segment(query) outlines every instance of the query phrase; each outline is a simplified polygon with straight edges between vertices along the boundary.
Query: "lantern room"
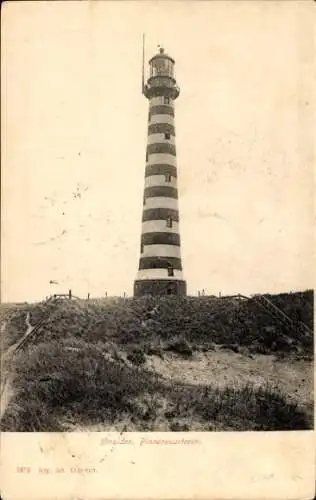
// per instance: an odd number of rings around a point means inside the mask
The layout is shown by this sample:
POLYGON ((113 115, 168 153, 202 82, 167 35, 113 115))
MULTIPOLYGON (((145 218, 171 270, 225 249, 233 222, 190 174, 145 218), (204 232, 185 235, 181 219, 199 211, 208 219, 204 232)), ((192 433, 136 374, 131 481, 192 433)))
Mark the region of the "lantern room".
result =
POLYGON ((165 53, 163 48, 160 48, 159 53, 152 58, 149 62, 150 68, 150 77, 163 76, 168 76, 174 79, 174 60, 169 56, 165 53))
POLYGON ((175 61, 169 55, 165 53, 164 49, 160 47, 159 53, 157 54, 149 60, 149 76, 146 84, 143 85, 143 92, 146 97, 150 99, 150 98, 163 95, 170 98, 175 99, 178 97, 180 91, 174 76, 174 67, 175 61))

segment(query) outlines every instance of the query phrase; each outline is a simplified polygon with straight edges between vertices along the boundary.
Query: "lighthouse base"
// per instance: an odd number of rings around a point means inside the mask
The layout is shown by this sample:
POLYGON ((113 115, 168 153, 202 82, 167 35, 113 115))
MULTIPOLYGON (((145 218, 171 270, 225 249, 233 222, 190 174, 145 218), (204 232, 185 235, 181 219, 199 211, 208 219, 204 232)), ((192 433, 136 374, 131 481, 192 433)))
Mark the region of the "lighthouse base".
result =
POLYGON ((134 283, 134 296, 137 297, 148 295, 154 296, 169 295, 186 296, 186 282, 183 280, 136 280, 134 283))

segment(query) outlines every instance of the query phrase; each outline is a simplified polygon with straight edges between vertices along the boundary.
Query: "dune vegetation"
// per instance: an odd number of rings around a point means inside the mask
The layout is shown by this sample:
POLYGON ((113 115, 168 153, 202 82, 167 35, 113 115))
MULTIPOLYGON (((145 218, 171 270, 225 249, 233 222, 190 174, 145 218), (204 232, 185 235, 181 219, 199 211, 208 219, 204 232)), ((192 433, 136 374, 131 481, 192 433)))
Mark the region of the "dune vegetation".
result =
POLYGON ((312 366, 313 360, 313 292, 306 292, 267 296, 270 303, 278 308, 279 314, 262 306, 260 298, 175 297, 83 300, 56 299, 36 304, 1 305, 2 405, 1 431, 59 431, 85 430, 174 431, 197 430, 211 431, 240 430, 287 430, 313 428, 312 366))

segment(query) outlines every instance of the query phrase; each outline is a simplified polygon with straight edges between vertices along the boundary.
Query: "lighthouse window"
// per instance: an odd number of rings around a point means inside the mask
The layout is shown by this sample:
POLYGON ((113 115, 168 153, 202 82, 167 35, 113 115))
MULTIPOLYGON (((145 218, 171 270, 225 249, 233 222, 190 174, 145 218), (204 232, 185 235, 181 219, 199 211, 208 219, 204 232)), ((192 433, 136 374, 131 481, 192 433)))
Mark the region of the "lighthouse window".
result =
POLYGON ((168 228, 172 228, 172 218, 170 217, 168 217, 166 221, 166 225, 168 228))
POLYGON ((144 251, 144 245, 145 244, 141 243, 141 250, 140 250, 142 254, 144 251))
POLYGON ((148 153, 146 151, 146 161, 148 161, 148 153))
POLYGON ((170 104, 170 97, 166 96, 164 98, 164 104, 170 104))
POLYGON ((171 174, 165 174, 165 182, 171 182, 171 174))
POLYGON ((170 140, 170 133, 165 133, 165 139, 170 140))
POLYGON ((169 266, 168 269, 168 276, 174 276, 174 270, 172 266, 169 266))

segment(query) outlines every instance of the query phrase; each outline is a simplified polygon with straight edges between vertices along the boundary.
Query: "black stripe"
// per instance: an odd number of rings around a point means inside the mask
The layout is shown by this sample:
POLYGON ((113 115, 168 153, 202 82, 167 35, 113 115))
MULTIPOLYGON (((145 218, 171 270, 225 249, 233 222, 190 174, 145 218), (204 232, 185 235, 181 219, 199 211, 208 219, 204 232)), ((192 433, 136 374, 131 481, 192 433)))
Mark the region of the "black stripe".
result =
POLYGON ((186 296, 186 283, 184 280, 174 279, 166 279, 157 279, 135 280, 134 285, 134 296, 138 297, 145 296, 161 296, 165 295, 180 296, 186 296))
POLYGON ((170 87, 161 86, 161 84, 157 85, 156 86, 153 82, 150 87, 147 86, 144 93, 147 98, 150 99, 154 97, 162 97, 164 96, 174 100, 178 97, 180 92, 178 87, 174 86, 170 87))
POLYGON ((154 175, 164 175, 169 174, 174 177, 176 178, 177 176, 177 169, 175 166, 167 164, 154 164, 150 165, 147 165, 145 169, 145 177, 148 177, 154 175))
POLYGON ((139 263, 139 270, 146 269, 162 268, 166 269, 170 266, 177 270, 182 270, 182 266, 181 259, 174 257, 141 257, 139 263))
POLYGON ((165 143, 157 143, 151 144, 147 146, 147 154, 161 153, 165 153, 170 154, 174 156, 176 156, 176 150, 175 145, 174 145, 167 142, 165 143))
POLYGON ((174 117, 174 110, 172 106, 166 105, 158 105, 154 106, 151 106, 149 112, 149 121, 151 118, 151 116, 158 114, 166 114, 174 117))
POLYGON ((149 232, 151 233, 146 233, 142 234, 141 239, 141 243, 145 245, 163 244, 180 246, 180 235, 176 233, 164 232, 149 232))
POLYGON ((157 124, 152 124, 148 126, 148 135, 152 134, 161 133, 168 133, 171 135, 175 136, 175 127, 172 125, 168 123, 155 123, 157 124))
POLYGON ((158 197, 167 197, 175 199, 179 198, 178 197, 178 192, 176 188, 171 186, 152 186, 144 189, 144 196, 145 198, 158 197))
POLYGON ((166 220, 169 216, 173 220, 177 222, 179 222, 179 212, 176 210, 169 208, 151 208, 153 209, 148 209, 143 211, 142 220, 142 222, 154 220, 166 220))

